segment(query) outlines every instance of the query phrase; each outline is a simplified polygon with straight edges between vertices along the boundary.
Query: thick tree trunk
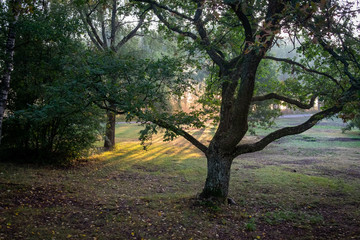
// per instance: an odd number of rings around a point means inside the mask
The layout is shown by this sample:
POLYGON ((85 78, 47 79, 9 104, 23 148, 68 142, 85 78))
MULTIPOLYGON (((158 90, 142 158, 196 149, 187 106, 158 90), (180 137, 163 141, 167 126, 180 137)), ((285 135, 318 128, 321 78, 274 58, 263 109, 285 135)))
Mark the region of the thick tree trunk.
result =
MULTIPOLYGON (((6 44, 5 59, 5 66, 2 78, 0 84, 0 143, 1 145, 2 133, 2 127, 4 115, 10 87, 11 73, 13 69, 13 62, 15 42, 16 31, 15 30, 15 26, 17 22, 19 15, 19 11, 15 11, 15 6, 11 6, 14 16, 13 14, 13 19, 9 24, 8 35, 6 44)), ((14 4, 16 3, 11 3, 14 4)))
POLYGON ((225 156, 217 151, 207 154, 207 176, 204 189, 200 195, 200 198, 208 199, 219 202, 223 203, 227 200, 229 187, 230 175, 231 165, 234 158, 225 156))
POLYGON ((116 117, 114 112, 108 111, 107 114, 107 120, 105 136, 104 148, 108 149, 109 150, 113 149, 115 145, 115 131, 116 117))

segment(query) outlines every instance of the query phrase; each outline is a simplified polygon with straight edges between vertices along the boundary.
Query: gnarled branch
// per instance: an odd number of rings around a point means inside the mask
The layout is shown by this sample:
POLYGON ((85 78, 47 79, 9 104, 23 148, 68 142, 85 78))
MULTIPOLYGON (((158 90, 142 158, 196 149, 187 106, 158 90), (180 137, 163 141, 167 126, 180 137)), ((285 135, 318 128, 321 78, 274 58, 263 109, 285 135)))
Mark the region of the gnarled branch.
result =
POLYGON ((223 66, 225 63, 225 61, 221 55, 221 52, 213 47, 208 37, 204 23, 201 19, 203 8, 204 1, 202 0, 196 1, 198 6, 196 10, 193 18, 190 17, 182 13, 176 11, 166 6, 162 5, 156 1, 150 0, 131 0, 137 2, 142 2, 151 4, 151 7, 158 18, 167 28, 177 33, 190 38, 195 41, 198 40, 200 35, 201 43, 205 48, 207 52, 214 62, 220 66, 223 66), (195 26, 199 36, 194 33, 190 31, 184 31, 179 25, 175 25, 169 22, 165 17, 159 10, 164 10, 184 20, 188 20, 195 26))
POLYGON ((242 24, 244 28, 245 33, 245 37, 246 41, 250 42, 254 42, 254 39, 252 29, 250 22, 247 17, 242 11, 242 8, 238 5, 240 4, 230 4, 231 7, 242 24))
POLYGON ((204 23, 201 18, 203 11, 203 7, 204 1, 199 1, 197 5, 197 9, 195 13, 195 19, 194 23, 196 27, 196 29, 202 41, 201 42, 206 48, 206 50, 208 54, 215 63, 221 67, 225 64, 225 61, 223 57, 222 58, 223 53, 219 50, 214 48, 210 42, 204 23))
POLYGON ((152 8, 150 7, 149 7, 144 10, 144 12, 140 15, 140 19, 138 23, 133 30, 128 33, 116 46, 115 49, 115 51, 118 51, 119 49, 120 48, 133 37, 135 36, 137 32, 144 22, 146 15, 146 13, 152 8))
POLYGON ((329 117, 341 111, 342 109, 342 105, 340 106, 335 106, 315 114, 308 120, 302 124, 294 127, 287 127, 283 128, 271 133, 257 142, 252 144, 245 144, 237 146, 233 154, 234 157, 238 156, 242 154, 254 152, 264 149, 267 145, 276 140, 286 136, 299 134, 309 129, 315 125, 321 120, 327 117, 329 117))
POLYGON ((192 32, 188 32, 181 30, 178 26, 174 26, 169 23, 161 14, 158 10, 156 6, 157 5, 152 5, 152 8, 155 14, 159 19, 162 23, 164 23, 166 27, 175 32, 182 35, 192 38, 193 40, 197 40, 198 37, 193 33, 192 32))
POLYGON ((151 0, 133 0, 131 1, 137 2, 141 2, 148 3, 157 7, 165 10, 172 13, 173 14, 179 17, 190 21, 194 21, 194 19, 186 15, 172 9, 166 6, 162 5, 155 1, 151 0))
POLYGON ((152 122, 163 128, 170 130, 179 135, 183 137, 195 146, 204 153, 206 154, 208 148, 195 138, 184 130, 168 123, 160 119, 153 119, 152 122))
POLYGON ((261 96, 256 96, 252 98, 252 102, 256 102, 268 100, 273 99, 280 100, 290 104, 295 105, 300 108, 303 109, 309 109, 313 107, 314 105, 315 100, 317 96, 316 95, 312 96, 309 104, 305 104, 297 100, 293 99, 283 96, 279 95, 275 93, 271 93, 261 96))

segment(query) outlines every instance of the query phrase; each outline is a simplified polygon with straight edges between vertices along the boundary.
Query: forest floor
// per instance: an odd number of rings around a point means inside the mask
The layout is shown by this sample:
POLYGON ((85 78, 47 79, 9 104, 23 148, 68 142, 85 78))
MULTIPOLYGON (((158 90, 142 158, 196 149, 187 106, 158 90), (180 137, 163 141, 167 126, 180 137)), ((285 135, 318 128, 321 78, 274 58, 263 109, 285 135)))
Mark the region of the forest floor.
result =
MULTIPOLYGON (((0 239, 185 239, 292 239, 360 239, 360 131, 354 131, 343 134, 341 130, 342 123, 338 120, 325 120, 312 129, 300 135, 287 137, 273 143, 261 152, 244 155, 234 160, 231 173, 230 196, 238 205, 217 206, 197 200, 196 196, 202 189, 206 176, 206 159, 201 153, 184 140, 179 138, 172 142, 163 142, 160 136, 155 137, 148 150, 144 151, 137 140, 137 133, 141 128, 135 124, 119 124, 117 130, 117 139, 119 143, 114 151, 98 154, 69 168, 42 167, 31 165, 18 165, 0 162, 0 239)), ((193 134, 205 144, 214 130, 190 130, 193 134)), ((278 127, 300 123, 307 118, 282 118, 277 121, 278 127)), ((258 136, 248 136, 244 141, 254 141, 264 135, 270 130, 258 130, 258 136)))

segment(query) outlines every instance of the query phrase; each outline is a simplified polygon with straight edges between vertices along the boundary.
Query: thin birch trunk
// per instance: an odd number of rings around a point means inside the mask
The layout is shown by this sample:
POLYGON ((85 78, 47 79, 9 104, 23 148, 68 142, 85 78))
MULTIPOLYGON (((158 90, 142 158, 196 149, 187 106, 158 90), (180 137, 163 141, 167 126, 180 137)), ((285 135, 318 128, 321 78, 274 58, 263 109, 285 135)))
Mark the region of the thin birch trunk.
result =
POLYGON ((10 88, 11 74, 13 70, 14 65, 13 61, 14 53, 15 41, 16 31, 15 27, 18 20, 19 15, 19 11, 17 11, 16 6, 17 1, 12 1, 9 7, 13 14, 13 19, 9 23, 8 31, 8 35, 5 48, 5 66, 3 75, 1 80, 0 87, 0 143, 1 145, 2 133, 2 128, 4 116, 5 111, 9 92, 10 88))

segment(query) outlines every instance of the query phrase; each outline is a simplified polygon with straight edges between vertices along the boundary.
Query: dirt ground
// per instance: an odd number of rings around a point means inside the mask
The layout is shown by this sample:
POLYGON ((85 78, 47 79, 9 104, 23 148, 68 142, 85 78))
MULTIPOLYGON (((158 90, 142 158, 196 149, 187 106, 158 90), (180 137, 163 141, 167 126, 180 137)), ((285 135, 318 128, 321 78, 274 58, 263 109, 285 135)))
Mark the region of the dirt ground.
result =
MULTIPOLYGON (((182 139, 167 143, 163 143, 160 137, 154 140, 148 151, 142 151, 132 134, 139 129, 133 125, 119 125, 117 134, 119 144, 114 152, 100 154, 68 168, 41 167, 30 165, 16 165, 8 163, 0 163, 0 239, 183 239, 356 239, 360 239, 360 138, 359 131, 341 134, 341 122, 328 120, 303 134, 278 140, 261 152, 244 155, 234 160, 230 188, 230 196, 237 205, 216 205, 198 200, 196 196, 200 192, 206 177, 206 159, 195 149, 182 139)), ((279 119, 278 127, 295 124, 306 119, 279 119)), ((193 131, 194 135, 205 143, 209 137, 210 131, 193 131)), ((258 130, 258 136, 249 136, 243 141, 256 141, 271 130, 258 130)))

